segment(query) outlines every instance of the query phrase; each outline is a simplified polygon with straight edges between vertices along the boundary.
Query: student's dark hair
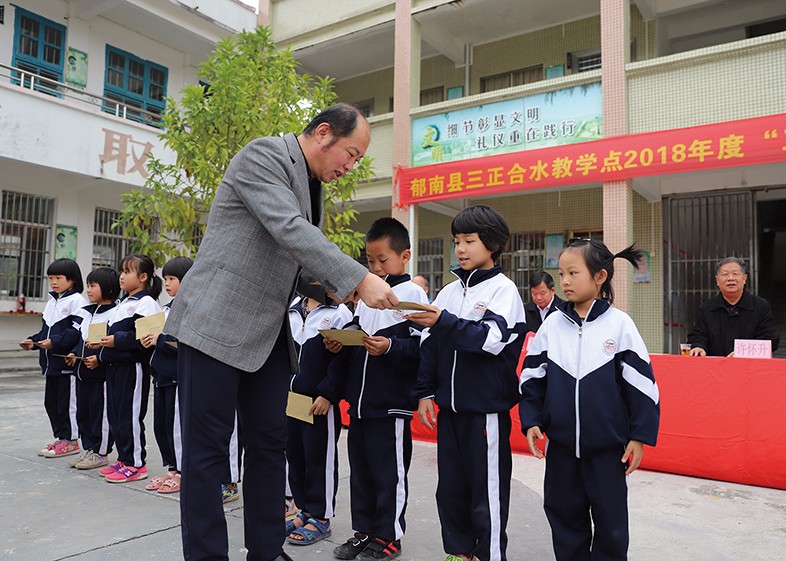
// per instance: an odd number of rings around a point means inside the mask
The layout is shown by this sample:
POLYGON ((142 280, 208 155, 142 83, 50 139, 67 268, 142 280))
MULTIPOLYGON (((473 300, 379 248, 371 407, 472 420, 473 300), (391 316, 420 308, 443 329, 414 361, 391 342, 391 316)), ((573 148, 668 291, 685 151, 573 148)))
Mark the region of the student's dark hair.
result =
POLYGON ((78 293, 82 293, 84 289, 83 281, 80 268, 77 262, 71 259, 65 258, 58 258, 51 263, 47 269, 47 275, 62 275, 74 282, 73 290, 78 293))
POLYGON ((595 239, 573 238, 563 250, 575 250, 581 253, 592 276, 603 270, 607 270, 607 277, 600 290, 600 298, 606 300, 611 304, 614 299, 612 283, 614 272, 614 259, 621 258, 629 261, 634 267, 638 268, 638 261, 643 258, 643 253, 632 245, 615 254, 610 251, 602 241, 595 239))
POLYGON ((334 142, 340 138, 348 137, 355 131, 359 118, 364 118, 357 108, 347 103, 340 102, 329 107, 321 112, 308 123, 303 131, 303 135, 308 136, 312 136, 318 126, 323 123, 328 124, 334 137, 334 142))
POLYGON ((492 253, 491 257, 495 263, 507 244, 510 236, 509 226, 505 218, 497 211, 485 205, 475 205, 464 209, 455 216, 451 224, 451 235, 476 233, 486 248, 492 253))
POLYGON ((407 228, 399 221, 391 217, 385 217, 377 220, 373 223, 367 232, 365 238, 365 242, 371 242, 386 238, 389 240, 390 247, 399 255, 411 247, 409 235, 407 228))
POLYGON ((183 256, 178 256, 169 260, 164 266, 162 270, 162 277, 171 276, 175 276, 180 282, 193 264, 193 260, 191 258, 183 256))
POLYGON ((149 256, 142 254, 130 254, 123 258, 121 262, 121 269, 126 268, 135 270, 139 274, 147 274, 148 280, 145 287, 153 299, 157 300, 162 290, 163 284, 162 279, 155 274, 155 266, 152 260, 149 256))
POLYGON ((119 277, 119 273, 113 269, 101 267, 93 270, 88 274, 86 279, 88 284, 96 284, 100 287, 102 299, 113 301, 117 300, 120 294, 119 277))
POLYGON ((716 268, 716 277, 719 273, 721 268, 722 267, 727 264, 732 263, 739 265, 743 274, 747 274, 747 269, 745 263, 741 258, 731 256, 722 259, 717 263, 716 268))
POLYGON ((540 284, 545 283, 548 289, 554 289, 554 279, 548 272, 544 271, 538 271, 531 276, 529 282, 529 288, 537 288, 540 284))

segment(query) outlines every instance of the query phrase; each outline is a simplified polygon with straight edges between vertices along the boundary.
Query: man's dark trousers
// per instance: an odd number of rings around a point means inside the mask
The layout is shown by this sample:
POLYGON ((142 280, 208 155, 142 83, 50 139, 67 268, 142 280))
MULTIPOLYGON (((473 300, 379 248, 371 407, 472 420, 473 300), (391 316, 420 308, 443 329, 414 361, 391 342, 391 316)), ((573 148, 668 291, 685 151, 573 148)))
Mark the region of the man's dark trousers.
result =
POLYGON ((258 371, 249 373, 227 365, 181 343, 179 347, 178 372, 179 397, 182 431, 182 479, 180 500, 184 558, 188 561, 228 561, 228 537, 220 487, 227 474, 229 442, 233 431, 236 407, 244 433, 245 467, 243 483, 245 544, 248 561, 269 561, 281 554, 285 533, 285 522, 282 513, 285 497, 285 476, 286 406, 290 364, 285 332, 283 328, 267 361, 258 371))

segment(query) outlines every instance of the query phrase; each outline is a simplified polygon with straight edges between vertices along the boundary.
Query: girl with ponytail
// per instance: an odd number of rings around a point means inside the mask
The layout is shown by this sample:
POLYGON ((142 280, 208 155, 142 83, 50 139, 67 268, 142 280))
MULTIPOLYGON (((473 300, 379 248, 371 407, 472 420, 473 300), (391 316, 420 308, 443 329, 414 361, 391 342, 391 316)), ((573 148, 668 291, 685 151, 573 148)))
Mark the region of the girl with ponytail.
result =
POLYGON ((559 268, 562 289, 567 301, 557 305, 560 312, 548 316, 529 347, 520 379, 520 414, 522 427, 533 455, 546 459, 544 508, 552 530, 556 561, 596 558, 626 561, 629 541, 626 477, 638 468, 642 460, 644 445, 655 446, 659 424, 659 394, 646 347, 634 323, 627 314, 611 306, 614 296, 612 284, 615 259, 623 258, 635 266, 643 254, 631 245, 615 255, 599 240, 572 239, 560 255, 559 268), (547 436, 549 441, 546 455, 536 444, 547 436))

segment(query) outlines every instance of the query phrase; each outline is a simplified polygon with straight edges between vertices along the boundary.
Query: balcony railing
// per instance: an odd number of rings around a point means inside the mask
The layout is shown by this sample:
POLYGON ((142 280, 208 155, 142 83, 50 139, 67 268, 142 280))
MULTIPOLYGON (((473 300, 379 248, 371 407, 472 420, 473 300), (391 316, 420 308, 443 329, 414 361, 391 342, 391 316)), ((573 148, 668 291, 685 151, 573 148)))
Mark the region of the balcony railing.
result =
POLYGON ((9 83, 20 88, 41 93, 62 99, 67 99, 75 102, 80 105, 125 119, 155 127, 161 127, 161 115, 135 106, 105 97, 89 93, 82 90, 37 74, 30 71, 3 64, 0 64, 0 81, 9 83))

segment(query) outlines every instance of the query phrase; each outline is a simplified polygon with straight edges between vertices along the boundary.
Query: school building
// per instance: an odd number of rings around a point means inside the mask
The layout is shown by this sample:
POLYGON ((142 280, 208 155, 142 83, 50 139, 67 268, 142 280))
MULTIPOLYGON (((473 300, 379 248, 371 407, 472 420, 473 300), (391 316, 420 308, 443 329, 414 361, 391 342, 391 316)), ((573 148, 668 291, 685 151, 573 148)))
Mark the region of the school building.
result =
POLYGON ((470 204, 489 204, 507 217, 514 235, 500 263, 527 299, 529 275, 545 267, 557 280, 556 259, 561 247, 572 237, 599 237, 615 252, 633 242, 648 255, 637 271, 618 260, 615 303, 633 315, 651 352, 675 353, 693 324, 699 303, 716 293, 714 264, 722 257, 736 254, 749 264, 749 288, 770 301, 782 329, 786 329, 786 186, 786 6, 781 0, 337 0, 261 0, 260 19, 269 23, 279 46, 290 46, 306 73, 333 76, 340 99, 360 107, 371 123, 375 179, 360 188, 354 205, 362 213, 356 228, 363 230, 376 218, 393 214, 409 225, 415 244, 414 271, 429 278, 432 294, 452 278, 449 223, 458 210, 470 204))
POLYGON ((122 194, 145 183, 145 164, 151 151, 168 163, 174 160, 174 154, 161 145, 159 123, 167 95, 176 96, 185 84, 197 82, 196 69, 210 55, 218 40, 244 29, 253 29, 258 22, 254 9, 237 0, 177 0, 16 0, 12 3, 0 0, 0 275, 0 339, 5 344, 40 330, 40 315, 48 298, 47 265, 57 257, 76 258, 84 275, 98 265, 117 267, 129 244, 111 225, 120 212, 122 194), (26 314, 15 313, 24 295, 26 314))

